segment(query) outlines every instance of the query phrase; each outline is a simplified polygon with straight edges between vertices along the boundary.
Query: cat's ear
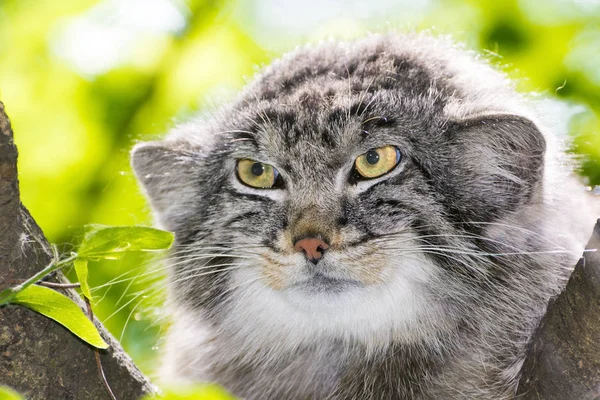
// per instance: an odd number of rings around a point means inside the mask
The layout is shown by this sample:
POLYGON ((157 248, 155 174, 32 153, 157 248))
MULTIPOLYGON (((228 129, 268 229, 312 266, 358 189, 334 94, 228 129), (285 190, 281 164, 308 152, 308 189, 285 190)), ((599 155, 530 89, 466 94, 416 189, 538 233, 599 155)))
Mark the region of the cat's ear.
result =
POLYGON ((186 209, 185 202, 193 199, 196 188, 194 184, 196 176, 197 164, 195 153, 176 143, 165 141, 157 141, 138 144, 133 149, 131 153, 131 163, 133 170, 153 208, 158 214, 159 222, 169 228, 170 222, 178 216, 173 214, 186 209))
POLYGON ((452 123, 447 132, 452 150, 446 166, 448 170, 442 174, 447 181, 448 189, 453 191, 458 205, 469 220, 490 220, 516 209, 535 200, 535 196, 540 195, 542 185, 546 144, 544 136, 533 122, 521 116, 513 115, 488 115, 452 123))

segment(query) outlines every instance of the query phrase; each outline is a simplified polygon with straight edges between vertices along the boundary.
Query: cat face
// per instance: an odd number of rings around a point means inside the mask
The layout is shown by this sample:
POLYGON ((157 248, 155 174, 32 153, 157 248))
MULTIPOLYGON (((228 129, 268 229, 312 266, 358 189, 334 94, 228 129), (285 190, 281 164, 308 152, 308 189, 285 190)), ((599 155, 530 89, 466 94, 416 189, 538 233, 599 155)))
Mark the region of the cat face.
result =
POLYGON ((452 69, 416 58, 399 44, 380 39, 378 44, 348 46, 336 44, 301 51, 271 66, 231 106, 207 121, 196 121, 176 129, 166 141, 140 145, 133 153, 133 166, 148 195, 162 225, 176 233, 177 243, 173 255, 172 272, 173 298, 188 309, 203 311, 232 332, 269 338, 268 330, 279 332, 281 337, 322 335, 385 344, 392 337, 406 341, 421 340, 459 322, 464 303, 481 289, 481 282, 498 273, 484 260, 471 260, 462 253, 494 247, 485 238, 483 226, 530 204, 541 184, 544 139, 534 125, 525 118, 499 111, 479 110, 467 118, 456 113, 457 104, 470 102, 469 92, 452 79, 452 69))

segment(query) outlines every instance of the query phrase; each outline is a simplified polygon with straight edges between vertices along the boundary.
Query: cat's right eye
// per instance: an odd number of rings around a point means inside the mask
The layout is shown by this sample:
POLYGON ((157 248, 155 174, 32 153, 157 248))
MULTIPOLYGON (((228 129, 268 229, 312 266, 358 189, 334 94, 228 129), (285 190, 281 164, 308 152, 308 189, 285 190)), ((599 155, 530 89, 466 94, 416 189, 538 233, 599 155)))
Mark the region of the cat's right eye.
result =
POLYGON ((276 168, 268 164, 249 159, 240 159, 237 163, 237 178, 245 185, 255 188, 267 189, 275 187, 279 179, 279 173, 276 168))
POLYGON ((389 145, 383 147, 375 148, 370 150, 358 157, 355 161, 355 170, 363 179, 373 179, 385 175, 395 168, 399 163, 401 156, 400 151, 394 146, 389 145))

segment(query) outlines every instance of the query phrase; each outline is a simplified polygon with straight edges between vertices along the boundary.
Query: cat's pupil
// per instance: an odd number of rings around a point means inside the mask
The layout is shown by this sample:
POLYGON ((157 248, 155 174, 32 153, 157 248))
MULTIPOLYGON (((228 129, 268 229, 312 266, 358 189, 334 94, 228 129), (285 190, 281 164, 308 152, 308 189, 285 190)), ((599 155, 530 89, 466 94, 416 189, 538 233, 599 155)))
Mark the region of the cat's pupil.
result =
POLYGON ((251 168, 251 172, 256 176, 258 176, 262 175, 264 171, 264 167, 263 164, 257 162, 253 164, 251 168))
POLYGON ((376 150, 371 150, 366 153, 366 160, 369 164, 373 165, 377 163, 379 160, 379 155, 376 150))

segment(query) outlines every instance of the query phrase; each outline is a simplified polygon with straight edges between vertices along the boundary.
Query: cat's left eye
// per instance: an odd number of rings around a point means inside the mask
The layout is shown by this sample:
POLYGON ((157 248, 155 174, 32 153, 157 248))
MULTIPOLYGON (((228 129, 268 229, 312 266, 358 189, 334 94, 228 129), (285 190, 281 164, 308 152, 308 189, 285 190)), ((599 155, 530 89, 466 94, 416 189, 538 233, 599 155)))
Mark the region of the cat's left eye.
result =
POLYGON ((278 181, 279 174, 276 168, 268 164, 249 159, 240 159, 237 163, 237 178, 244 184, 251 187, 264 189, 273 188, 278 181))
POLYGON ((355 171, 362 177, 368 179, 376 178, 388 173, 399 163, 401 156, 400 151, 394 146, 387 146, 371 149, 357 158, 355 162, 355 171))

